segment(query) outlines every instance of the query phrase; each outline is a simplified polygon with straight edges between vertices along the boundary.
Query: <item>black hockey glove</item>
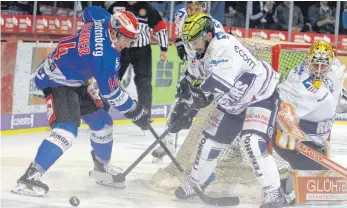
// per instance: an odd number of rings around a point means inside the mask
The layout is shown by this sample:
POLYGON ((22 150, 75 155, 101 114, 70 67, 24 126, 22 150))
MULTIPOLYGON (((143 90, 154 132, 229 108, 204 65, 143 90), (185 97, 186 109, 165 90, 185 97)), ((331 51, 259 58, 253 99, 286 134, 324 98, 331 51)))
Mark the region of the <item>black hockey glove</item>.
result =
POLYGON ((180 38, 178 38, 177 40, 176 38, 175 45, 177 49, 177 52, 179 57, 182 61, 186 60, 187 54, 184 47, 183 40, 180 38))
POLYGON ((125 113, 124 116, 127 118, 132 120, 134 124, 135 124, 141 128, 142 130, 146 130, 148 129, 148 125, 150 122, 150 116, 148 110, 146 109, 140 104, 136 101, 134 101, 134 105, 136 105, 134 110, 130 112, 125 113))
POLYGON ((196 114, 197 110, 191 108, 187 103, 183 102, 177 101, 171 112, 168 122, 169 132, 172 133, 176 133, 182 130, 183 129, 188 129, 191 127, 193 118, 196 114))
POLYGON ((195 109, 199 109, 204 108, 210 104, 211 104, 214 98, 213 94, 210 94, 210 95, 206 97, 204 93, 200 87, 194 87, 190 86, 192 87, 190 88, 193 100, 193 105, 191 106, 195 109))

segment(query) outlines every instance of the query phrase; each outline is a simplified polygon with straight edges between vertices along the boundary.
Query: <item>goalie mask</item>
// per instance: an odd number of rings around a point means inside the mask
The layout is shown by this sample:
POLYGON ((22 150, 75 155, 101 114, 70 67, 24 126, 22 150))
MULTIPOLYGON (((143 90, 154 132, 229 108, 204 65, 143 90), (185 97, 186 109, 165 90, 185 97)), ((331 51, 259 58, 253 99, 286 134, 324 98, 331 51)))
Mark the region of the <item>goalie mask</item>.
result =
POLYGON ((311 76, 313 85, 314 87, 319 88, 321 85, 322 81, 327 75, 327 74, 331 69, 331 64, 334 56, 332 47, 329 43, 321 40, 318 40, 313 43, 310 48, 308 55, 308 70, 311 76))

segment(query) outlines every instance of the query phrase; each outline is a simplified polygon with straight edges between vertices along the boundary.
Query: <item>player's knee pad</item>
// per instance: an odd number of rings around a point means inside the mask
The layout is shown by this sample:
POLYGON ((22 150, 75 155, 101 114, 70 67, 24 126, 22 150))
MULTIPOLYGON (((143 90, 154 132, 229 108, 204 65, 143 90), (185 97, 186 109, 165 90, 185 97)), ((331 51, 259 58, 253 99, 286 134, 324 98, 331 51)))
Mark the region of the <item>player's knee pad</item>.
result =
POLYGON ((217 158, 224 147, 219 143, 215 141, 204 136, 202 136, 200 141, 198 145, 196 155, 193 164, 191 175, 195 182, 199 184, 202 184, 206 182, 215 168, 217 164, 217 158))
POLYGON ((66 125, 54 125, 53 129, 51 131, 50 136, 45 139, 58 147, 64 152, 70 148, 73 142, 76 137, 77 131, 77 125, 75 124, 74 123, 75 127, 73 125, 69 125, 65 124, 66 125))
POLYGON ((267 193, 279 188, 280 184, 280 179, 276 164, 273 157, 267 153, 267 149, 268 145, 264 138, 258 134, 249 132, 241 132, 241 139, 240 144, 249 160, 254 174, 260 184, 263 188, 263 190, 267 193))
POLYGON ((89 126, 92 131, 96 131, 104 129, 107 126, 112 126, 113 124, 113 122, 111 116, 101 108, 93 113, 83 116, 83 118, 82 118, 89 126))

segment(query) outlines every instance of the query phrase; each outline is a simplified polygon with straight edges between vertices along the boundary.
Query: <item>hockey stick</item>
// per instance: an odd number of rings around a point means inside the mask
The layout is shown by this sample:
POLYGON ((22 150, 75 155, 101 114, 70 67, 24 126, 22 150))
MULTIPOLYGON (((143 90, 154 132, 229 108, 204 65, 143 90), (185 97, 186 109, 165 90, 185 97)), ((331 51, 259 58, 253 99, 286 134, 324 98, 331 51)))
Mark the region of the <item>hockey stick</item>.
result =
POLYGON ((180 172, 184 174, 184 176, 189 182, 191 186, 203 202, 207 204, 221 206, 235 206, 239 204, 239 198, 237 197, 214 197, 206 196, 198 186, 189 180, 189 177, 182 167, 167 148, 150 124, 149 123, 148 127, 150 131, 156 139, 167 154, 178 169, 180 172))
MULTIPOLYGON (((296 121, 295 116, 295 110, 293 105, 286 103, 282 101, 279 108, 278 117, 278 122, 282 129, 287 129, 288 133, 305 141, 310 141, 309 137, 302 131, 296 121)), ((301 142, 297 142, 295 149, 298 152, 314 161, 346 178, 347 178, 347 169, 327 157, 319 152, 301 142)))
POLYGON ((111 181, 118 183, 124 182, 126 177, 147 155, 168 133, 169 135, 169 131, 168 129, 155 141, 139 156, 137 160, 130 165, 124 172, 116 175, 112 175, 110 174, 97 171, 91 171, 89 172, 89 176, 98 180, 111 181))

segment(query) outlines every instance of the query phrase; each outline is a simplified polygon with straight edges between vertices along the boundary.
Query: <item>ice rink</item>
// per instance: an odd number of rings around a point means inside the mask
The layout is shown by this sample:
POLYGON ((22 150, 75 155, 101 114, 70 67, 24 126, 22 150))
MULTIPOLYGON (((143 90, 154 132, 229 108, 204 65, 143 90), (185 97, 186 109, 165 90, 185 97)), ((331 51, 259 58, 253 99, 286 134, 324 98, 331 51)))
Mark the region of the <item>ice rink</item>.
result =
MULTIPOLYGON (((112 208, 118 207, 125 208, 174 208, 183 207, 195 208, 214 207, 209 205, 204 205, 198 198, 184 202, 172 201, 173 196, 168 194, 164 194, 151 190, 148 186, 149 181, 154 173, 160 168, 166 166, 169 162, 168 158, 162 163, 156 164, 152 164, 152 157, 149 155, 127 176, 126 189, 117 189, 104 187, 95 183, 95 180, 89 178, 88 173, 93 167, 90 154, 89 133, 85 130, 81 130, 77 138, 72 146, 44 176, 42 179, 50 188, 49 193, 43 197, 32 197, 17 195, 10 193, 11 188, 15 186, 17 180, 25 171, 35 156, 37 150, 43 138, 49 135, 49 132, 36 133, 6 136, 1 136, 1 208, 51 208, 72 207, 69 203, 70 196, 76 196, 80 199, 81 203, 78 207, 112 208)), ((113 149, 112 164, 126 169, 154 140, 154 137, 148 132, 146 136, 133 125, 120 125, 114 127, 114 142, 113 149)), ((335 125, 332 134, 332 138, 333 159, 347 167, 347 126, 335 125)), ((246 204, 242 203, 236 208, 257 208, 260 204, 246 204)), ((159 135, 163 132, 163 124, 154 124, 153 126, 159 135)), ((179 144, 182 143, 188 131, 185 131, 179 134, 179 144)), ((316 207, 347 207, 347 205, 339 205, 331 206, 313 206, 316 207)))

